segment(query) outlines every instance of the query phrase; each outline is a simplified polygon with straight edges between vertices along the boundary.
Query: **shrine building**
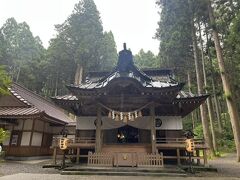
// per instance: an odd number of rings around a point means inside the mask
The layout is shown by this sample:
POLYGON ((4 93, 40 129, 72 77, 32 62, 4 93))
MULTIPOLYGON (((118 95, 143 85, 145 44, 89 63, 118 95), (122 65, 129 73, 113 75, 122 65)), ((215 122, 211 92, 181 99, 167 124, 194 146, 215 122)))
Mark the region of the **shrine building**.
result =
MULTIPOLYGON (((68 145, 68 155, 77 163, 86 160, 89 165, 126 166, 140 166, 144 164, 154 165, 159 164, 147 158, 157 159, 161 159, 161 164, 169 163, 182 164, 188 157, 186 151, 185 139, 183 128, 183 119, 195 109, 199 107, 206 99, 209 95, 194 94, 183 91, 184 83, 180 83, 174 80, 172 71, 168 69, 154 69, 140 70, 134 64, 133 57, 131 51, 126 49, 126 44, 124 44, 124 48, 119 54, 117 66, 110 72, 89 72, 86 77, 80 84, 77 83, 66 86, 71 94, 52 98, 54 102, 75 116, 76 124, 76 130, 75 137, 69 137, 71 140, 68 145), (146 157, 144 161, 140 159, 146 157)), ((199 164, 202 158, 205 165, 207 163, 206 152, 207 147, 203 140, 195 139, 195 148, 193 154, 199 164), (203 151, 204 156, 200 158, 199 151, 203 151)), ((57 144, 53 145, 54 149, 54 157, 56 158, 59 151, 57 144)))

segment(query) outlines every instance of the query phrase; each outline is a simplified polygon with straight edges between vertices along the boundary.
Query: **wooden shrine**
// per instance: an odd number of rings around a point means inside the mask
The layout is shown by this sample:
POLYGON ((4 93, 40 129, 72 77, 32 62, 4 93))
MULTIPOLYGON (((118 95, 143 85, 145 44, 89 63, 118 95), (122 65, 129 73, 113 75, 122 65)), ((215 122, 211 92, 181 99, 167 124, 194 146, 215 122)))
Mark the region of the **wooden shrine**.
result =
MULTIPOLYGON (((183 127, 182 122, 184 117, 200 106, 206 99, 209 95, 197 95, 182 91, 184 83, 179 83, 174 80, 172 71, 168 69, 154 69, 140 70, 134 64, 132 53, 129 49, 128 51, 124 43, 124 49, 119 52, 119 57, 117 65, 111 72, 90 72, 82 82, 81 84, 74 84, 67 86, 71 94, 69 95, 53 97, 53 101, 76 116, 76 133, 68 147, 69 151, 68 156, 73 159, 78 163, 85 159, 89 165, 112 166, 135 166, 139 167, 143 166, 160 167, 166 162, 179 164, 184 162, 187 158, 185 147, 185 138, 183 135, 183 127)), ((198 164, 202 158, 206 164, 206 151, 207 147, 203 140, 195 139, 195 150, 193 159, 197 159, 198 164), (204 157, 198 156, 201 149, 204 153, 204 157)), ((54 147, 58 149, 57 142, 54 147)), ((54 156, 56 158, 56 149, 54 156)))

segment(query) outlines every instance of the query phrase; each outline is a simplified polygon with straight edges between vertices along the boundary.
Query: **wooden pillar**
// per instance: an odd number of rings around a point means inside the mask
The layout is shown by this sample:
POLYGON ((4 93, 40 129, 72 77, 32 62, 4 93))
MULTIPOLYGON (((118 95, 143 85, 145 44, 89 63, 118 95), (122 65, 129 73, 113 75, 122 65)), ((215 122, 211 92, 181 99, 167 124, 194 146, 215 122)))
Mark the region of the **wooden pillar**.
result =
POLYGON ((205 149, 203 149, 203 155, 204 161, 204 165, 207 165, 208 164, 207 159, 207 150, 205 149))
POLYGON ((157 153, 156 144, 156 133, 155 118, 155 108, 154 104, 151 104, 150 109, 151 126, 151 139, 152 149, 152 153, 155 154, 157 153))
POLYGON ((101 139, 102 141, 101 135, 102 137, 101 132, 101 109, 100 105, 98 105, 97 109, 97 113, 96 128, 96 134, 95 132, 96 137, 95 148, 95 152, 101 152, 101 143, 102 145, 101 139))
POLYGON ((177 164, 180 165, 181 165, 180 154, 180 149, 178 148, 176 149, 177 157, 177 164))
POLYGON ((197 149, 196 152, 196 156, 198 157, 197 160, 197 165, 200 165, 200 156, 199 149, 197 149))
POLYGON ((53 164, 56 165, 57 151, 57 147, 54 147, 53 152, 53 164))
POLYGON ((76 162, 78 165, 80 160, 80 158, 79 160, 80 156, 80 147, 77 147, 77 152, 76 159, 77 157, 76 162))

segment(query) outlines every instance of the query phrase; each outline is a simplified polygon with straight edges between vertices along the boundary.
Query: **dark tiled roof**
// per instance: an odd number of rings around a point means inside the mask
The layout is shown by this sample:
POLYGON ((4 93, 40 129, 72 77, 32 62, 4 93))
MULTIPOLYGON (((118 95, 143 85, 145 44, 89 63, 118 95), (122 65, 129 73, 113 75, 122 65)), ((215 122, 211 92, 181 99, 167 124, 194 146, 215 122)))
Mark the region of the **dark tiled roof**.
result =
POLYGON ((22 97, 16 92, 10 88, 9 89, 9 90, 13 96, 14 96, 22 102, 29 106, 31 106, 31 104, 26 100, 22 97))
POLYGON ((144 77, 142 74, 142 77, 135 74, 134 72, 125 73, 123 77, 117 70, 116 72, 114 72, 108 76, 99 80, 95 82, 91 81, 86 81, 85 83, 78 85, 71 85, 68 87, 73 87, 83 89, 95 89, 102 88, 108 85, 108 83, 114 79, 122 77, 126 78, 130 78, 134 79, 140 83, 144 87, 162 88, 165 87, 177 86, 179 84, 177 83, 169 82, 153 81, 155 80, 146 81, 143 77, 144 77))
POLYGON ((30 107, 23 107, 15 108, 5 107, 0 109, 0 116, 6 115, 10 116, 25 115, 30 115, 42 113, 45 114, 46 117, 62 123, 66 123, 73 122, 73 121, 70 117, 65 114, 64 110, 58 107, 48 100, 37 94, 18 84, 14 83, 13 83, 11 88, 9 88, 11 94, 29 106, 30 107))
POLYGON ((190 92, 180 91, 177 96, 176 98, 178 98, 176 99, 185 98, 196 97, 197 95, 190 92))
POLYGON ((65 95, 61 96, 57 96, 53 98, 55 99, 62 100, 77 101, 78 101, 78 98, 76 96, 72 95, 65 95))
MULTIPOLYGON (((191 93, 192 92, 179 91, 178 95, 176 97, 177 100, 181 99, 196 98, 205 96, 207 95, 199 95, 191 93)), ((76 96, 72 95, 65 95, 61 96, 58 96, 54 97, 54 99, 61 100, 78 101, 78 98, 76 96)))
POLYGON ((35 107, 1 107, 0 110, 0 115, 1 117, 12 116, 23 116, 34 115, 38 115, 42 112, 40 110, 35 107))

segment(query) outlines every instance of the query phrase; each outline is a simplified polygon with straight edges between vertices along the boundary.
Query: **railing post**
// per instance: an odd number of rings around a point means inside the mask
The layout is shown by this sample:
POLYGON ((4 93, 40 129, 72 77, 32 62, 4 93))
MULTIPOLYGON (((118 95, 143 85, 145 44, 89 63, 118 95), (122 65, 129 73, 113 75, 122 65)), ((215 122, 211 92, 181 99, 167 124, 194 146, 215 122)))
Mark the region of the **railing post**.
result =
POLYGON ((80 156, 80 147, 77 147, 77 154, 76 159, 77 157, 76 162, 78 165, 80 160, 80 158, 79 160, 80 156))
POLYGON ((207 158, 207 150, 205 149, 203 149, 203 153, 204 161, 204 167, 207 163, 208 165, 207 158))
POLYGON ((178 148, 176 149, 177 155, 177 164, 180 165, 181 165, 180 154, 180 149, 178 148))
POLYGON ((58 147, 54 146, 53 151, 53 164, 56 165, 56 161, 57 153, 57 148, 58 147))
POLYGON ((196 150, 197 161, 197 165, 200 165, 200 158, 199 149, 196 150))

